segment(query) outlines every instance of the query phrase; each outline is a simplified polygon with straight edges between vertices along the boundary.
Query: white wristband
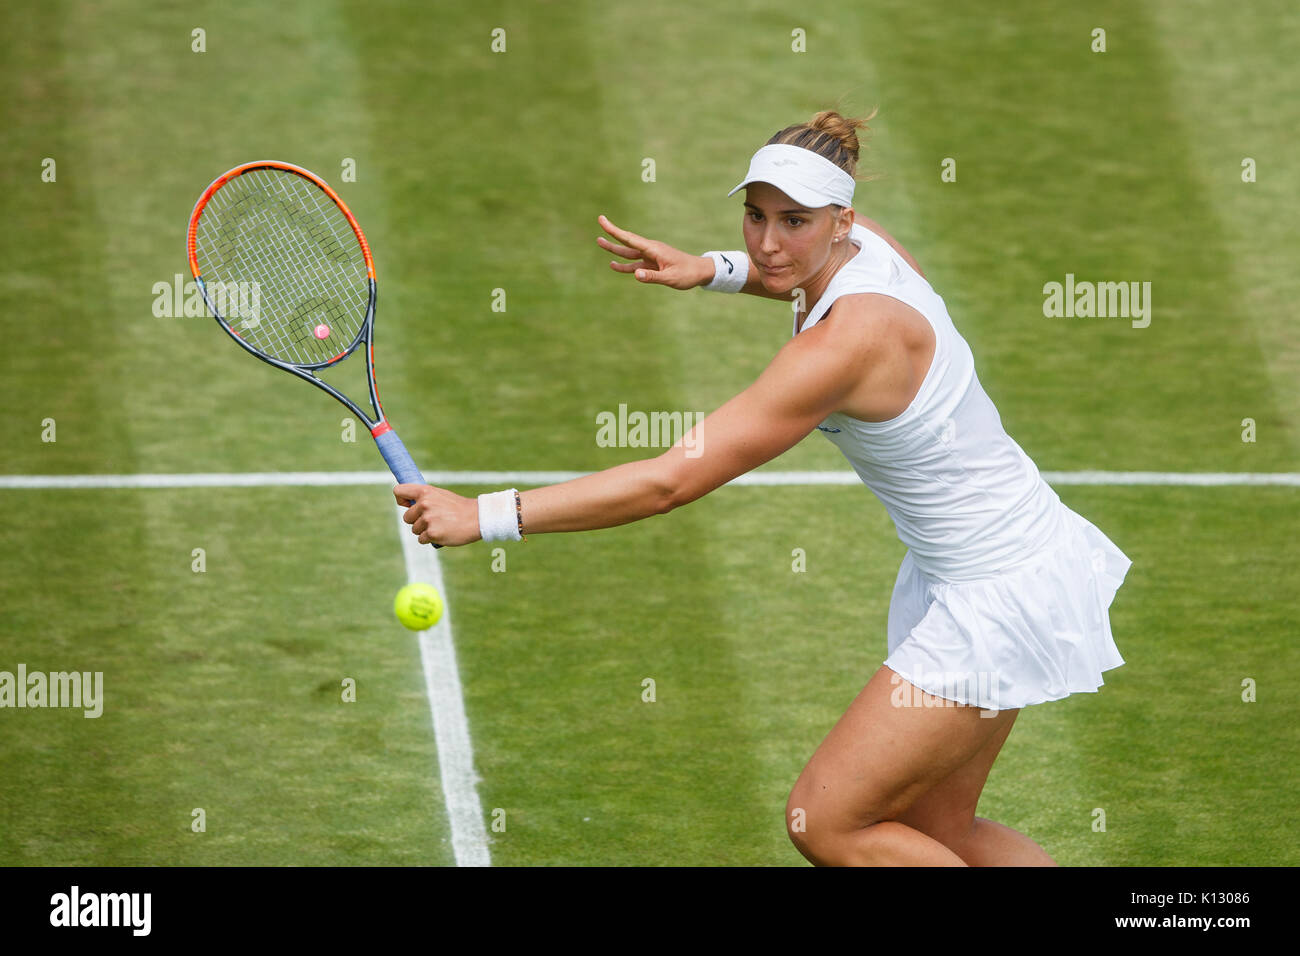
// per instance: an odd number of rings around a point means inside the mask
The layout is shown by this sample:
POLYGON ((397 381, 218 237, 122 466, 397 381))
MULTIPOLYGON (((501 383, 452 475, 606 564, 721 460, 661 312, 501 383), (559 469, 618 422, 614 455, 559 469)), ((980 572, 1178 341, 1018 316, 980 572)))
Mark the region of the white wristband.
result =
POLYGON ((521 537, 519 531, 515 497, 517 490, 513 488, 497 492, 478 495, 480 535, 483 541, 508 540, 518 541, 521 537))
POLYGON ((712 251, 702 254, 715 262, 715 274, 713 279, 701 288, 711 291, 733 293, 741 291, 746 283, 749 269, 749 259, 745 251, 733 251, 725 252, 712 251))

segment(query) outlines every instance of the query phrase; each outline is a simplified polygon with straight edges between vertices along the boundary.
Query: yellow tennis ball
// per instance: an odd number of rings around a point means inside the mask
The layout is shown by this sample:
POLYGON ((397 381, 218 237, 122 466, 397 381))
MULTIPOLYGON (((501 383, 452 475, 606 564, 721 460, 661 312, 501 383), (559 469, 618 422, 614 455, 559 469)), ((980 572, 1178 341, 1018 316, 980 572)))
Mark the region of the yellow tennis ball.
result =
POLYGON ((434 587, 426 583, 418 582, 408 584, 399 590, 394 601, 394 611, 398 619, 406 628, 418 631, 425 630, 435 625, 443 614, 444 606, 442 598, 434 587))

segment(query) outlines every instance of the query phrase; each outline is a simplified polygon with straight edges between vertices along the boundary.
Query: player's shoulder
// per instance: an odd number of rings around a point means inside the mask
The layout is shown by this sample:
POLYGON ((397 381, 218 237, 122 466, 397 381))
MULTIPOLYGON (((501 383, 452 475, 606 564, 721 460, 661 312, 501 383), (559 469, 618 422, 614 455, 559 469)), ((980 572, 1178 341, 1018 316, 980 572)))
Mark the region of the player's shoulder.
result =
POLYGON ((864 333, 878 332, 886 328, 891 320, 909 307, 898 299, 888 294, 864 291, 843 293, 837 297, 817 326, 825 330, 825 337, 832 338, 849 334, 860 335, 864 333))
POLYGON ((843 294, 836 300, 821 321, 807 332, 823 331, 809 345, 853 355, 858 359, 880 360, 907 348, 920 339, 933 334, 930 322, 913 307, 890 295, 874 292, 843 294))
POLYGON ((788 344, 796 351, 806 353, 823 352, 848 356, 864 357, 869 353, 880 349, 894 333, 898 314, 896 308, 903 304, 888 296, 872 293, 851 293, 838 296, 818 323, 794 336, 788 344))

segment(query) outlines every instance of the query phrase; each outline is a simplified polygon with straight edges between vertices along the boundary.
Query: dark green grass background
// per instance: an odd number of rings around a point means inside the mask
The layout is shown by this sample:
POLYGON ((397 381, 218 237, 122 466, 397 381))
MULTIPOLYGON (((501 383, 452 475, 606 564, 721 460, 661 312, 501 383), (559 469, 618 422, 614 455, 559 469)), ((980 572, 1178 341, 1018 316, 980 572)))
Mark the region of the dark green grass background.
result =
MULTIPOLYGON (((607 270, 595 216, 691 250, 740 247, 740 199, 724 196, 770 133, 834 104, 855 115, 879 105, 856 203, 908 246, 948 304, 1008 429, 1043 470, 1300 471, 1300 376, 1294 140, 1300 19, 1290 3, 915 4, 700 4, 470 3, 21 3, 0 9, 0 323, 7 412, 0 419, 4 474, 378 469, 369 440, 341 442, 339 406, 245 356, 206 318, 155 318, 153 284, 187 272, 183 227, 198 192, 219 173, 247 159, 279 158, 312 168, 340 190, 367 230, 380 278, 377 366, 391 418, 424 469, 599 469, 657 452, 597 446, 595 414, 616 408, 710 411, 751 382, 790 333, 788 307, 763 300, 644 288, 607 270), (1153 321, 1044 318, 1042 285, 1077 280, 1152 282, 1153 321), (57 182, 40 181, 43 158, 57 161, 57 182), (44 418, 57 421, 57 443, 40 441, 44 418), (793 29, 806 30, 807 53, 791 52, 793 29), (1243 158, 1257 162, 1257 182, 1241 182, 1243 158), (357 182, 340 181, 343 159, 356 161, 357 182), (496 27, 506 30, 507 52, 489 50, 496 27), (1089 50, 1100 26, 1108 52, 1089 50), (950 156, 958 181, 939 181, 950 156)), ((0 491, 0 669, 104 671, 105 715, 0 710, 0 864, 449 864, 452 860, 417 646, 388 610, 404 572, 387 492, 378 487, 180 491, 0 491), (192 549, 206 549, 207 572, 191 572, 192 549), (357 703, 340 700, 343 679, 357 681, 357 703), (207 832, 190 832, 195 807, 207 812, 207 832)), ((485 813, 507 812, 490 850, 496 864, 790 864, 802 862, 784 836, 784 798, 805 760, 884 656, 888 594, 903 551, 879 503, 860 487, 726 488, 664 519, 507 546, 508 572, 492 573, 487 544, 441 552, 485 813), (807 552, 807 572, 791 573, 792 549, 807 552), (641 702, 643 679, 656 680, 657 702, 641 702)), ((1025 710, 993 772, 979 812, 1026 831, 1067 865, 1296 864, 1297 710, 1295 488, 1060 488, 1135 561, 1111 617, 1125 659, 1100 692, 1025 710), (1258 701, 1241 702, 1244 679, 1258 681, 1258 701)), ((837 450, 815 434, 767 468, 843 469, 837 450)))

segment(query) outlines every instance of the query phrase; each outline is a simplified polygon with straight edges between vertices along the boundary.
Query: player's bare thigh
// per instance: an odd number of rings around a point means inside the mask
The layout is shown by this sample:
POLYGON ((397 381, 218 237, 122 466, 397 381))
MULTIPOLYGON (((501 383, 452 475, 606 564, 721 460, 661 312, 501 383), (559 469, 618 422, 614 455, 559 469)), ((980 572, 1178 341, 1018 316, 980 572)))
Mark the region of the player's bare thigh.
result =
MULTIPOLYGON (((863 689, 811 758, 789 796, 787 821, 798 820, 805 829, 790 834, 798 842, 813 842, 862 829, 885 820, 898 820, 924 796, 983 754, 990 766, 1018 711, 1003 711, 984 717, 980 708, 957 705, 921 692, 883 665, 863 689)), ((968 776, 956 775, 957 794, 943 791, 918 809, 915 819, 927 819, 947 806, 965 808, 970 787, 983 778, 977 766, 968 776)))

